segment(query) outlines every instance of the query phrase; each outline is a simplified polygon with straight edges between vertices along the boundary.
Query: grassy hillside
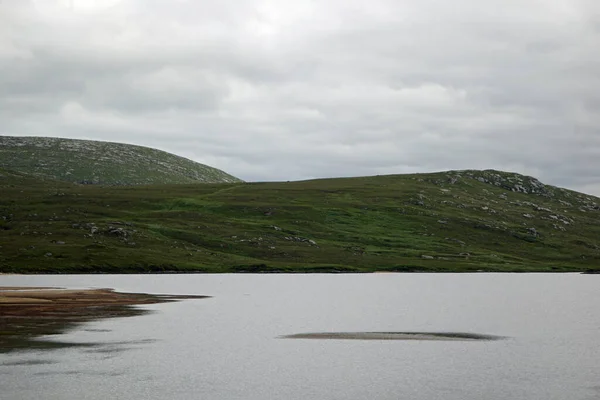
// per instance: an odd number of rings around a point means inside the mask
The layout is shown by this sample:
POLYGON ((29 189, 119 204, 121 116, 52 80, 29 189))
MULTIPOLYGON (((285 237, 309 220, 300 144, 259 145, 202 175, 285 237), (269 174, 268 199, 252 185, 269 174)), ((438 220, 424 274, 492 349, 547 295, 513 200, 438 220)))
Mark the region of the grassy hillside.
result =
POLYGON ((84 186, 38 179, 19 173, 0 170, 0 272, 119 272, 174 271, 230 272, 335 271, 361 272, 374 271, 581 271, 598 267, 600 258, 600 208, 595 197, 545 185, 534 179, 515 174, 492 171, 459 171, 430 174, 385 176, 283 183, 249 183, 120 187, 84 186))
POLYGON ((0 168, 4 168, 27 173, 42 177, 78 183, 116 185, 202 183, 238 182, 240 180, 220 170, 165 152, 145 147, 116 143, 82 140, 36 137, 22 137, 0 136, 0 168))

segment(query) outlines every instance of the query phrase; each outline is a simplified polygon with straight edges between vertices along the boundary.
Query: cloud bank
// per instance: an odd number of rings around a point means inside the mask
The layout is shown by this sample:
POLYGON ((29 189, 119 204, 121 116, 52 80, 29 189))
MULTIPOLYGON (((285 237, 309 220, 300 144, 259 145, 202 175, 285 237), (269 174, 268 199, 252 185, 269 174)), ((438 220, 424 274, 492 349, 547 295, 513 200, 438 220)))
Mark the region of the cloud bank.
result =
POLYGON ((160 148, 224 170, 245 180, 284 180, 480 168, 508 170, 536 176, 545 182, 600 195, 600 6, 589 0, 425 0, 317 1, 225 0, 214 2, 199 0, 4 0, 0 2, 0 135, 51 136, 124 142, 160 148))

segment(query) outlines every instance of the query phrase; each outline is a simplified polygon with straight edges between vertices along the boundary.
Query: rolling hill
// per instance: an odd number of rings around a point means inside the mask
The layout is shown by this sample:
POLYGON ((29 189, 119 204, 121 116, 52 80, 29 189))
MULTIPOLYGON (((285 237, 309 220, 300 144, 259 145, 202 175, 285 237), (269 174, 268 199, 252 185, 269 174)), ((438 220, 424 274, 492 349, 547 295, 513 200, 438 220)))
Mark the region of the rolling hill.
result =
POLYGON ((44 180, 19 172, 0 170, 0 272, 40 273, 101 272, 361 272, 388 271, 468 272, 481 271, 519 272, 530 271, 598 271, 600 259, 600 198, 543 184, 534 178, 500 171, 449 171, 440 173, 315 180, 298 182, 131 186, 76 185, 58 181, 44 180))
POLYGON ((83 184, 124 185, 157 184, 206 183, 239 182, 240 180, 220 170, 162 151, 146 147, 117 143, 96 141, 38 137, 22 137, 0 136, 0 168, 27 173, 42 178, 48 178, 83 184))

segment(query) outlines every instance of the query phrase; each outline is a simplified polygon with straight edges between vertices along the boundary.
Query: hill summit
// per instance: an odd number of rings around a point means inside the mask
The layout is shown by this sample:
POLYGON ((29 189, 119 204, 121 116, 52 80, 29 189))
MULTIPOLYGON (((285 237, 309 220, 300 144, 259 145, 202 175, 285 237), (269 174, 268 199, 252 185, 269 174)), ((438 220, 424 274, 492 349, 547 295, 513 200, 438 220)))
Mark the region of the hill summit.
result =
POLYGON ((240 182, 240 180, 218 169, 166 152, 146 147, 127 144, 97 141, 41 137, 26 137, 0 136, 0 168, 8 169, 40 177, 84 184, 125 185, 194 183, 227 183, 240 182))

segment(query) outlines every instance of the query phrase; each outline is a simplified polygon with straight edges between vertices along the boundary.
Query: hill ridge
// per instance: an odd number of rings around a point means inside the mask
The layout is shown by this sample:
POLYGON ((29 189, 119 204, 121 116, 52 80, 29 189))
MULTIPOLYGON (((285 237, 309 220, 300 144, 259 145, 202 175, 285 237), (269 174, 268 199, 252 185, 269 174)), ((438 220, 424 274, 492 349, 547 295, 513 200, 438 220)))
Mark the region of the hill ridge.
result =
POLYGON ((240 182, 240 180, 218 169, 160 150, 149 147, 122 143, 92 140, 43 137, 0 136, 0 167, 43 177, 47 177, 65 181, 86 184, 127 185, 179 183, 225 183, 240 182))

